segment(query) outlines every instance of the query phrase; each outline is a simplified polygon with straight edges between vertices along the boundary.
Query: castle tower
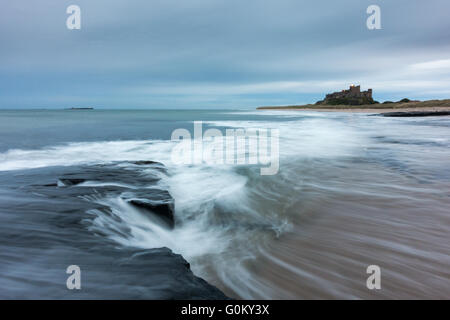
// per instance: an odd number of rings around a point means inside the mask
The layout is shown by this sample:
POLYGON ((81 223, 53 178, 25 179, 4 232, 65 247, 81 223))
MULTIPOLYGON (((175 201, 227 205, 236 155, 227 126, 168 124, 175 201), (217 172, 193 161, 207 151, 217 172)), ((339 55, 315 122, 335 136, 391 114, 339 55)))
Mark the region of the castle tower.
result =
POLYGON ((359 97, 361 95, 360 86, 360 85, 357 86, 351 85, 349 89, 349 96, 354 97, 359 97))

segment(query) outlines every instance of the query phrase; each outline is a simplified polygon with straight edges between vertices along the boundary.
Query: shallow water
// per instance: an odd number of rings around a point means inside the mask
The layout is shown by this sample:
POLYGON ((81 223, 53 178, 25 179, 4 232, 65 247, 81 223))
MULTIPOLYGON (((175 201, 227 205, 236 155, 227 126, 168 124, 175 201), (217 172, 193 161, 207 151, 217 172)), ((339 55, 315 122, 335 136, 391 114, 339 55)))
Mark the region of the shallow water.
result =
MULTIPOLYGON (((194 272, 235 298, 448 298, 450 294, 450 117, 391 119, 364 114, 275 111, 48 111, 35 111, 0 111, 0 240, 3 244, 0 259, 0 297, 27 297, 31 285, 43 297, 54 297, 50 289, 30 283, 29 274, 37 281, 48 284, 51 274, 43 272, 58 256, 83 251, 96 240, 99 250, 110 241, 115 249, 168 247, 188 259, 194 272), (91 194, 70 203, 74 212, 84 212, 62 219, 54 207, 68 205, 64 201, 42 197, 37 184, 50 183, 60 174, 81 168, 103 164, 122 166, 124 170, 138 170, 126 161, 149 160, 162 162, 167 168, 167 175, 160 175, 158 185, 169 191, 175 200, 176 228, 169 230, 135 212, 115 196, 91 194), (205 127, 280 129, 280 170, 276 176, 260 176, 259 165, 177 165, 171 162, 171 151, 176 143, 170 141, 171 132, 177 128, 193 129, 193 121, 203 121, 205 127), (366 267, 377 264, 382 270, 382 289, 371 291, 366 288, 366 267), (89 208, 96 205, 108 206, 113 214, 89 208), (80 234, 90 237, 85 247, 79 239, 80 234), (118 232, 123 226, 128 232, 118 232)), ((111 177, 109 184, 139 187, 138 183, 121 174, 111 177)), ((112 286, 106 267, 103 275, 97 274, 98 286, 112 286)), ((105 262, 99 257, 78 263, 100 265, 105 262)), ((152 270, 127 275, 138 281, 152 270)), ((103 297, 100 289, 92 297, 103 297)), ((96 181, 90 181, 90 187, 95 189, 96 181)))

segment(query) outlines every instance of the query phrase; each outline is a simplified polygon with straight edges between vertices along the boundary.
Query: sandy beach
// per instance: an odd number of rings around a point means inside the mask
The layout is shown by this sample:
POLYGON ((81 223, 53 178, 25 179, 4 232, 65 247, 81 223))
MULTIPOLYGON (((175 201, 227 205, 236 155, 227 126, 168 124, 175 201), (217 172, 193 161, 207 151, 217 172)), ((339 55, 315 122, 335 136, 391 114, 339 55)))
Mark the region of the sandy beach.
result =
POLYGON ((309 111, 330 112, 334 112, 369 113, 375 113, 398 112, 402 112, 425 111, 434 112, 441 111, 450 111, 450 107, 439 107, 417 108, 404 108, 400 109, 396 108, 382 109, 377 109, 369 108, 371 109, 355 108, 343 109, 321 108, 285 108, 279 107, 281 108, 263 109, 259 110, 282 110, 309 111))
POLYGON ((259 110, 289 110, 308 111, 331 112, 344 112, 367 113, 376 113, 399 112, 427 112, 450 111, 450 99, 444 100, 435 100, 407 102, 403 103, 399 102, 387 104, 377 104, 353 106, 349 105, 317 105, 313 104, 301 105, 279 106, 266 106, 256 108, 259 110))
POLYGON ((417 111, 426 112, 450 111, 450 107, 435 107, 403 108, 387 108, 383 109, 379 108, 347 108, 343 109, 333 108, 304 108, 279 107, 275 108, 271 108, 259 109, 260 110, 280 110, 303 111, 307 111, 330 112, 339 112, 362 113, 376 113, 399 112, 413 112, 417 111))

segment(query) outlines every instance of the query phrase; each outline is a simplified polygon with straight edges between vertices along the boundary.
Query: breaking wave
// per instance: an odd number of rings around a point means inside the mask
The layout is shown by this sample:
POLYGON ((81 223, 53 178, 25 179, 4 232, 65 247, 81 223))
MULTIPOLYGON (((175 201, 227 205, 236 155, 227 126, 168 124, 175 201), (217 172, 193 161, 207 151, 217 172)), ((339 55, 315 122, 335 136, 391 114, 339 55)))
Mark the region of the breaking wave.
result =
MULTIPOLYGON (((336 194, 348 187, 349 197, 372 192, 373 184, 358 181, 359 185, 351 186, 333 183, 333 176, 337 182, 349 172, 344 169, 354 164, 363 167, 371 163, 391 169, 402 155, 398 154, 396 159, 386 158, 386 152, 377 152, 379 159, 372 155, 380 142, 373 138, 375 130, 369 126, 363 130, 354 124, 351 116, 342 121, 316 114, 299 119, 297 115, 282 112, 284 121, 211 121, 203 123, 210 127, 227 128, 260 128, 280 130, 280 172, 274 176, 260 176, 259 165, 238 165, 172 164, 171 151, 177 142, 165 140, 142 140, 78 142, 32 150, 12 149, 0 155, 0 171, 22 170, 58 166, 94 165, 119 163, 127 170, 139 170, 130 161, 149 160, 164 163, 168 173, 159 175, 159 186, 168 190, 175 200, 175 217, 179 223, 171 230, 140 214, 137 209, 119 197, 97 196, 88 196, 84 199, 111 208, 112 216, 94 208, 88 212, 92 217, 89 227, 93 232, 103 234, 120 245, 141 248, 167 247, 182 255, 190 262, 194 272, 222 289, 231 296, 249 298, 293 297, 287 288, 277 287, 273 278, 280 280, 285 272, 317 281, 322 286, 325 281, 314 275, 314 270, 307 271, 278 257, 273 248, 278 239, 294 230, 310 204, 322 201, 325 209, 328 205, 322 194, 336 194), (256 272, 257 260, 263 258, 279 269, 277 274, 263 275, 256 272)), ((132 182, 116 181, 112 179, 108 182, 86 181, 81 186, 97 187, 109 185, 126 187, 131 190, 135 187, 132 182)), ((298 254, 294 251, 284 248, 291 258, 298 254)), ((139 169, 152 175, 157 174, 153 169, 139 169)), ((338 290, 328 287, 329 292, 337 294, 338 290)), ((354 174, 366 172, 354 170, 354 174)))

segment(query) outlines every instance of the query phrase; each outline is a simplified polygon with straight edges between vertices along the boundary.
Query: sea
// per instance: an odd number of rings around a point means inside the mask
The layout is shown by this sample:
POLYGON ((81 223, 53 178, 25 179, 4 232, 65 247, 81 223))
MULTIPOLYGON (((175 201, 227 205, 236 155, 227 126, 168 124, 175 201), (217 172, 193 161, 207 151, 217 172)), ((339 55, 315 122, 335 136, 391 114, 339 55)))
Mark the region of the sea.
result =
POLYGON ((161 266, 152 255, 133 261, 136 252, 166 248, 186 259, 193 273, 231 298, 246 299, 439 299, 450 297, 450 117, 389 118, 365 113, 255 110, 0 110, 0 299, 136 298, 165 299, 188 282, 168 283, 161 266), (193 132, 195 123, 201 123, 204 130, 277 130, 279 134, 279 168, 275 174, 262 175, 260 163, 175 163, 172 158, 173 150, 180 143, 171 138, 176 128, 193 132), (155 189, 167 191, 173 199, 175 222, 173 228, 131 206, 127 199, 153 193, 155 189), (80 266, 81 273, 81 294, 69 289, 66 282, 68 265, 80 266), (370 286, 373 266, 379 270, 379 287, 370 286), (67 185, 61 177, 85 177, 79 184, 67 185))

